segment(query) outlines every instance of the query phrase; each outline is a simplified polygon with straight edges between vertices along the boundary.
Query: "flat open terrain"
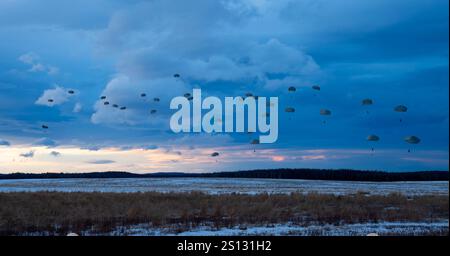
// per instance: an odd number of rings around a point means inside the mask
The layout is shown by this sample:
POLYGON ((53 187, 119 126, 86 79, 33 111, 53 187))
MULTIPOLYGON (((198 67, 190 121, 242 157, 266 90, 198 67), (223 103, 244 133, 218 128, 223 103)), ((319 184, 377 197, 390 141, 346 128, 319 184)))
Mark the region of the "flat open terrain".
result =
POLYGON ((405 195, 448 195, 448 181, 423 181, 401 182, 365 182, 343 181, 306 180, 262 179, 218 178, 116 178, 114 179, 35 179, 13 180, 0 180, 0 192, 12 192, 27 191, 31 192, 44 191, 75 192, 187 192, 198 191, 210 194, 238 193, 247 194, 270 193, 304 193, 317 192, 323 194, 331 194, 340 195, 364 191, 366 193, 373 195, 383 195, 391 193, 401 193, 405 195))
POLYGON ((228 235, 232 234, 253 235, 275 234, 280 235, 365 235, 371 232, 376 232, 385 235, 448 235, 449 199, 447 195, 403 195, 398 193, 382 195, 370 195, 366 193, 358 193, 341 195, 309 193, 273 194, 207 194, 198 192, 182 193, 163 193, 151 192, 139 193, 57 192, 9 192, 0 194, 0 235, 64 235, 70 232, 86 235, 177 235, 228 235))

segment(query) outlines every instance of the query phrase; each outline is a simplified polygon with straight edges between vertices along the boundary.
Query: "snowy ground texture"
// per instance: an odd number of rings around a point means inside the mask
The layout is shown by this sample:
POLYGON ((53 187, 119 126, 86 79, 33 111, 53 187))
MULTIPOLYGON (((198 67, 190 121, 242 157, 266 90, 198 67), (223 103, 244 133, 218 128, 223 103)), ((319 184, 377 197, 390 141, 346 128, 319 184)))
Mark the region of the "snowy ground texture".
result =
POLYGON ((448 220, 443 220, 436 222, 388 222, 372 223, 336 225, 315 225, 303 226, 290 223, 279 224, 260 226, 237 226, 229 228, 214 228, 209 225, 204 225, 196 227, 189 227, 186 232, 178 226, 163 228, 154 228, 147 224, 142 224, 124 227, 119 227, 112 231, 104 234, 93 233, 86 231, 79 235, 97 235, 120 236, 241 236, 258 235, 256 236, 273 235, 304 236, 365 236, 369 234, 374 233, 381 236, 386 235, 397 235, 418 236, 431 233, 448 232, 449 225, 448 220))
POLYGON ((316 192, 328 194, 349 194, 362 191, 375 195, 380 194, 386 194, 396 192, 408 195, 424 195, 428 194, 443 195, 448 195, 448 181, 382 182, 325 181, 311 180, 256 179, 202 178, 125 178, 123 179, 44 179, 22 180, 0 180, 0 192, 14 192, 25 191, 29 192, 44 191, 77 192, 144 192, 148 191, 161 192, 184 192, 199 191, 211 194, 238 193, 250 194, 267 193, 285 193, 298 192, 303 193, 316 192))

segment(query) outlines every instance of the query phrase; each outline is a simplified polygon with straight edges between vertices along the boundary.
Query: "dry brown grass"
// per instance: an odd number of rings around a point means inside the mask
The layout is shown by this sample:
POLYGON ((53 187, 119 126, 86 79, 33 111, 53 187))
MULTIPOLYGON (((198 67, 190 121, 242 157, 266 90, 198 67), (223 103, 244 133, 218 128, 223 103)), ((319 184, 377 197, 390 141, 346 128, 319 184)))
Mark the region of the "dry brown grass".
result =
POLYGON ((189 193, 103 193, 21 192, 17 193, 0 193, 0 235, 20 234, 26 232, 48 231, 51 235, 71 231, 77 232, 89 229, 100 232, 106 232, 117 226, 141 223, 150 223, 156 227, 177 223, 184 225, 198 225, 205 222, 210 222, 219 227, 249 223, 254 224, 267 223, 293 222, 303 225, 312 222, 339 224, 340 223, 356 223, 382 221, 420 221, 438 219, 448 219, 449 211, 449 198, 445 196, 426 196, 408 197, 398 194, 368 196, 362 193, 342 196, 328 195, 314 193, 308 194, 272 195, 265 194, 253 195, 209 195, 197 192, 189 193))

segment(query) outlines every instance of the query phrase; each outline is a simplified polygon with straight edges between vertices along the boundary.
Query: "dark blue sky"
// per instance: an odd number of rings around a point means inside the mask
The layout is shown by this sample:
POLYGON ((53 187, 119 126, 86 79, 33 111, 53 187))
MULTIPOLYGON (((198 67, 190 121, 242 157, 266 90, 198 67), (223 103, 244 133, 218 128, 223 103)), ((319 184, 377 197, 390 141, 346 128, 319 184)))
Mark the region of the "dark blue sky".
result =
POLYGON ((350 168, 397 170, 448 169, 449 114, 448 91, 448 0, 348 1, 266 0, 128 1, 103 0, 93 1, 46 1, 8 0, 0 2, 0 172, 21 171, 76 171, 99 170, 154 171, 207 171, 281 167, 350 168), (193 89, 202 88, 204 94, 221 97, 242 95, 252 91, 255 95, 280 97, 279 140, 274 144, 253 146, 249 144, 253 136, 245 134, 196 135, 174 134, 169 131, 170 99, 193 89), (109 100, 128 107, 127 112, 104 106, 98 98, 107 94, 109 100), (411 146, 404 142, 404 136, 420 136, 421 144, 411 146), (394 113, 393 108, 400 104, 408 106, 408 113, 394 113), (139 96, 144 91, 149 98, 160 97, 161 103, 143 100, 139 96), (381 139, 376 143, 366 142, 366 136, 376 133, 381 139), (325 120, 319 113, 322 108, 331 109, 332 115, 325 120), (375 104, 364 108, 360 101, 365 98, 372 98, 375 104), (288 115, 282 111, 287 106, 295 106, 296 114, 288 115), (288 86, 295 86, 298 90, 294 95, 287 93, 288 86), (317 83, 322 89, 318 94, 310 88, 317 83), (216 151, 221 153, 219 158, 211 159, 210 154, 216 151), (149 115, 149 109, 158 109, 157 115, 149 115), (42 123, 51 127, 48 131, 41 130, 42 123), (173 73, 181 73, 181 79, 173 79, 173 73), (75 95, 67 95, 69 89, 75 90, 75 95))

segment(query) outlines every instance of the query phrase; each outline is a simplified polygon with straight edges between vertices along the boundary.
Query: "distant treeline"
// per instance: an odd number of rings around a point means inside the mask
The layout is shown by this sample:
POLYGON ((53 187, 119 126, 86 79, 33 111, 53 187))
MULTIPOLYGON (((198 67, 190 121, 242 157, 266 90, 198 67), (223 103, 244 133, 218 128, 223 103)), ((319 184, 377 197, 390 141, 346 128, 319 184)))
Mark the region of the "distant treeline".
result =
POLYGON ((362 171, 358 170, 340 170, 318 169, 270 169, 268 170, 256 170, 244 171, 224 172, 202 173, 179 173, 175 172, 167 173, 158 173, 140 174, 125 172, 103 172, 81 173, 42 173, 38 174, 22 173, 0 174, 0 179, 44 179, 67 178, 157 178, 190 177, 209 178, 207 177, 226 178, 258 178, 281 179, 295 179, 318 180, 360 181, 377 181, 381 182, 404 181, 449 181, 449 171, 429 171, 407 172, 362 171))
POLYGON ((394 172, 372 171, 348 170, 307 169, 277 169, 275 170, 257 170, 247 171, 225 172, 202 174, 206 177, 218 177, 241 178, 260 178, 283 179, 296 179, 319 180, 329 180, 352 181, 438 181, 440 180, 449 181, 449 171, 431 171, 409 172, 394 172))

